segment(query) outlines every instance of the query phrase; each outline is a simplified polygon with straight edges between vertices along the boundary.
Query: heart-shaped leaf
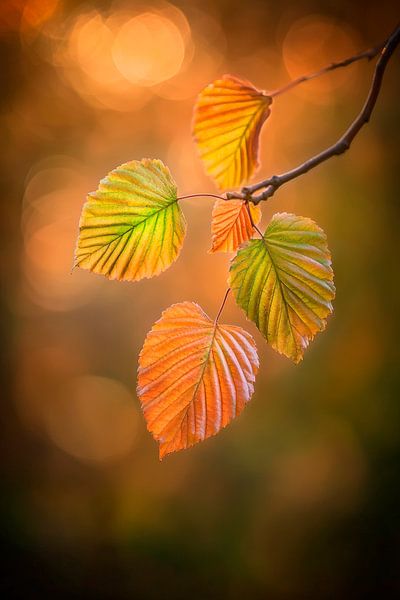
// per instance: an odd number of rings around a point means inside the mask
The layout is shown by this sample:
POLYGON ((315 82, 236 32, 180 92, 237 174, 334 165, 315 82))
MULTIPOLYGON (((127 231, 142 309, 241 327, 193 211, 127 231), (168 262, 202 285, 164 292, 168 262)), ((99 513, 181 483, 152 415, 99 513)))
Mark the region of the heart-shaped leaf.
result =
POLYGON ((187 448, 217 433, 241 412, 253 393, 253 384, 259 366, 256 346, 250 334, 239 327, 218 324, 212 321, 196 303, 182 302, 167 308, 147 336, 139 358, 138 381, 137 389, 148 428, 160 445, 160 458, 171 452, 187 448))
POLYGON ((252 240, 243 248, 238 251, 232 262, 230 269, 229 282, 237 302, 245 311, 248 317, 253 320, 272 347, 297 363, 303 358, 304 351, 317 332, 322 331, 326 324, 326 317, 333 311, 331 302, 335 294, 330 254, 325 234, 312 220, 285 213, 274 215, 262 239, 252 240))
POLYGON ((254 229, 253 225, 257 225, 261 218, 261 210, 259 206, 252 203, 247 203, 242 200, 217 200, 213 207, 211 228, 212 234, 212 247, 209 252, 230 252, 234 251, 244 242, 250 239, 254 233, 254 229))
POLYGON ((197 143, 200 155, 205 165, 207 173, 215 179, 220 189, 232 189, 248 182, 258 165, 258 156, 259 136, 262 125, 270 113, 270 106, 272 99, 266 93, 255 88, 250 82, 241 80, 230 75, 225 75, 220 79, 215 81, 204 89, 200 94, 194 110, 194 136, 197 143))
POLYGON ((169 267, 177 257, 181 249, 186 231, 186 222, 177 200, 177 189, 169 170, 160 160, 150 159, 125 163, 112 171, 100 182, 97 191, 90 194, 82 210, 74 265, 113 279, 134 281, 155 276, 169 267))

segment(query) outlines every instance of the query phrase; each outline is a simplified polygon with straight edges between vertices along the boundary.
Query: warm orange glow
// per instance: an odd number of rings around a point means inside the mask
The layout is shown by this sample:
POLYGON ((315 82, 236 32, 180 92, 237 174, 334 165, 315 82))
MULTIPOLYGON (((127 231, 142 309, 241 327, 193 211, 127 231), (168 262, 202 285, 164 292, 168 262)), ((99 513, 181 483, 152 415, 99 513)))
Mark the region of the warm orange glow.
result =
POLYGON ((76 162, 66 156, 55 156, 39 162, 31 171, 25 190, 21 222, 24 239, 23 267, 25 278, 24 292, 33 303, 49 310, 68 310, 86 303, 94 292, 94 283, 79 277, 72 277, 70 273, 72 265, 71 252, 75 244, 76 230, 76 220, 79 215, 81 204, 81 197, 88 185, 76 162))
POLYGON ((185 46, 184 41, 178 28, 173 22, 159 14, 150 12, 144 12, 123 24, 116 36, 112 50, 112 56, 117 67, 124 77, 133 83, 145 86, 150 86, 171 78, 178 73, 183 62, 185 54, 185 46))
POLYGON ((108 378, 88 375, 73 379, 67 387, 54 400, 54 404, 44 415, 49 436, 56 445, 69 454, 85 462, 92 462, 104 464, 123 458, 131 450, 135 437, 138 413, 134 406, 132 397, 127 388, 117 381, 108 378))
MULTIPOLYGON (((159 462, 156 443, 148 432, 136 389, 139 354, 150 328, 168 306, 188 300, 200 304, 213 321, 224 296, 232 255, 210 252, 213 199, 205 196, 181 200, 188 231, 178 260, 160 276, 135 282, 111 281, 82 269, 71 270, 82 206, 106 174, 127 161, 158 157, 170 168, 180 195, 217 192, 215 184, 206 173, 192 137, 193 108, 202 89, 228 72, 269 92, 299 76, 382 42, 398 20, 397 3, 301 2, 203 2, 152 0, 0 0, 2 166, 2 269, 4 273, 2 342, 5 372, 1 389, 3 415, 2 530, 8 547, 5 586, 16 597, 141 597, 221 597, 270 598, 353 597, 358 584, 366 590, 391 578, 397 557, 389 549, 364 556, 363 548, 379 548, 396 535, 396 466, 400 452, 398 388, 398 337, 396 330, 398 287, 397 175, 398 52, 391 59, 372 118, 346 153, 282 187, 268 202, 262 202, 261 232, 277 211, 309 216, 327 232, 339 293, 325 333, 317 336, 298 367, 270 347, 230 293, 219 321, 247 330, 257 345, 261 364, 250 406, 217 436, 159 462)), ((372 78, 375 59, 336 70, 273 99, 272 110, 260 135, 259 169, 251 183, 291 169, 337 140, 361 109, 372 78)))
POLYGON ((22 26, 25 27, 37 28, 54 15, 59 3, 59 0, 27 0, 24 7, 22 15, 22 26))
POLYGON ((94 12, 79 17, 74 25, 69 38, 69 48, 70 56, 85 73, 90 78, 103 85, 111 85, 119 80, 120 76, 113 63, 110 51, 114 38, 112 30, 108 26, 105 18, 100 13, 94 12))
POLYGON ((59 4, 59 0, 3 0, 0 5, 0 31, 15 30, 21 29, 22 30, 40 28, 41 25, 53 16, 59 4))
POLYGON ((171 5, 165 4, 159 11, 145 11, 132 17, 132 10, 127 6, 122 6, 109 16, 94 10, 79 15, 71 24, 64 43, 56 45, 54 50, 57 62, 63 67, 63 76, 87 102, 95 106, 111 108, 115 110, 136 110, 144 105, 150 97, 147 89, 170 79, 180 72, 183 65, 190 62, 194 49, 191 40, 190 27, 183 13, 171 5))
MULTIPOLYGON (((282 49, 284 63, 289 75, 293 79, 313 71, 330 63, 356 53, 359 48, 356 35, 349 26, 325 17, 315 15, 302 18, 293 23, 285 36, 282 49)), ((350 79, 354 80, 354 71, 359 66, 355 65, 348 69, 340 69, 331 74, 316 79, 304 86, 300 86, 294 90, 294 93, 317 103, 324 103, 332 101, 331 93, 350 79)))

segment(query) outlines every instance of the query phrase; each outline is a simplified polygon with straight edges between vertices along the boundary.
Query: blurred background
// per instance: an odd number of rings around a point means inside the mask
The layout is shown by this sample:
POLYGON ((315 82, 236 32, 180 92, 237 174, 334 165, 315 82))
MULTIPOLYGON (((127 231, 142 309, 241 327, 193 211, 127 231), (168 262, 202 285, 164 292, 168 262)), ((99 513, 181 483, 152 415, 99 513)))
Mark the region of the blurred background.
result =
MULTIPOLYGON (((271 90, 296 77, 381 42, 394 27, 399 13, 392 1, 366 2, 295 0, 240 2, 236 0, 146 1, 1 0, 0 5, 1 80, 0 109, 1 151, 2 329, 1 536, 7 546, 2 561, 2 598, 75 598, 324 599, 400 597, 400 569, 399 218, 399 50, 391 60, 371 123, 360 133, 349 152, 284 187, 263 208, 264 226, 274 212, 285 210, 313 218, 327 233, 334 264, 337 296, 326 332, 317 337, 299 367, 272 351, 230 297, 221 321, 244 326, 256 337, 261 363, 254 398, 241 416, 215 438, 159 462, 157 448, 146 428, 135 392, 137 359, 146 334, 165 308, 177 301, 194 300, 214 317, 225 291, 229 255, 209 255, 212 200, 201 198, 183 201, 189 231, 179 261, 159 277, 133 284, 113 282, 79 269, 70 274, 80 211, 87 193, 95 189, 100 178, 120 163, 144 157, 159 157, 169 166, 182 194, 216 191, 204 174, 191 137, 192 107, 201 88, 225 72, 247 78, 262 89, 271 90)), ((289 169, 336 140, 360 110, 370 84, 374 64, 361 62, 308 83, 276 99, 262 135, 259 178, 289 169)))

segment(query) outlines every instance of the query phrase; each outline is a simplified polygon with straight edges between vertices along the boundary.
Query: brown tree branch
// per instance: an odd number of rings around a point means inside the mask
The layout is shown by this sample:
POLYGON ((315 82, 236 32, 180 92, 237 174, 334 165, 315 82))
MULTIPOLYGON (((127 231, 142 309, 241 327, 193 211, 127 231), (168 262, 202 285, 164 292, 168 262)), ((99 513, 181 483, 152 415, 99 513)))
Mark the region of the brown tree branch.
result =
POLYGON ((377 46, 364 51, 358 54, 338 62, 334 62, 312 73, 298 77, 285 85, 271 92, 267 92, 269 96, 274 98, 286 92, 303 83, 311 80, 331 71, 347 66, 357 61, 365 59, 369 61, 378 55, 385 46, 385 41, 377 46))
POLYGON ((364 125, 369 121, 377 100, 380 91, 384 73, 387 65, 396 48, 400 42, 400 26, 397 26, 384 44, 379 58, 376 64, 370 89, 362 110, 350 126, 337 142, 326 149, 295 168, 280 175, 275 175, 250 186, 243 187, 240 192, 227 192, 227 200, 237 198, 250 200, 256 204, 271 197, 279 187, 292 180, 304 174, 334 156, 340 155, 348 150, 353 140, 364 125), (263 192, 257 195, 253 193, 265 187, 263 192))

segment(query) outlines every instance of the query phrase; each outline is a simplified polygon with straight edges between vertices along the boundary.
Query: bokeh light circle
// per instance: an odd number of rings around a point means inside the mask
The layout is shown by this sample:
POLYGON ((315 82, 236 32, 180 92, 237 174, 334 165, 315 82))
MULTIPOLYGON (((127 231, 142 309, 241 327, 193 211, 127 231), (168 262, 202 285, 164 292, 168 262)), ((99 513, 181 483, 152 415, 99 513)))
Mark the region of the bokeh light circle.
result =
POLYGON ((112 54, 115 64, 122 75, 130 82, 145 86, 151 86, 171 78, 179 72, 185 56, 185 44, 179 29, 170 19, 154 12, 143 12, 124 23, 117 33, 112 49, 112 54))
MULTIPOLYGON (((285 36, 282 47, 284 64, 291 79, 296 78, 356 53, 358 49, 357 35, 348 25, 327 17, 315 14, 296 20, 290 27, 285 36)), ((300 86, 294 89, 295 95, 306 96, 311 102, 321 103, 332 102, 332 92, 349 80, 354 80, 354 75, 357 65, 349 69, 339 69, 330 74, 314 79, 305 86, 300 86), (315 95, 311 92, 316 92, 320 98, 315 95)))

